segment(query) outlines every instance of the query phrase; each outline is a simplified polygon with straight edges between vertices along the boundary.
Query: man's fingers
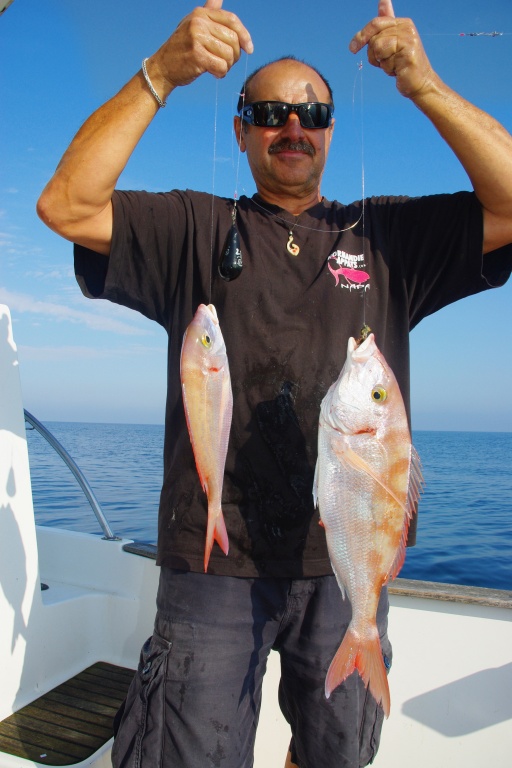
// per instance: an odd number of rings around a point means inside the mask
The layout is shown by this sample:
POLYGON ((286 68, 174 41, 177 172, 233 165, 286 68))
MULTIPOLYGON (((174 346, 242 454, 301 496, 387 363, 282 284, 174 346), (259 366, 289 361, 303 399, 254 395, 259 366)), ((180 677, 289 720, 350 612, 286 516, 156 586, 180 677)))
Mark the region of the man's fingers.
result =
POLYGON ((212 11, 207 15, 215 22, 226 27, 236 33, 241 48, 249 54, 253 52, 254 48, 250 34, 238 17, 234 14, 227 11, 223 11, 220 6, 222 5, 222 0, 208 0, 204 7, 208 11, 212 11), (217 7, 212 7, 216 5, 217 7))
POLYGON ((217 77, 224 77, 227 72, 231 67, 240 57, 241 50, 238 36, 234 32, 223 25, 215 25, 211 30, 211 34, 203 40, 203 46, 207 59, 205 66, 207 71, 217 77))
POLYGON ((391 0, 379 0, 378 9, 378 16, 382 16, 395 17, 393 6, 391 0))
POLYGON ((395 17, 392 0, 379 0, 378 7, 378 16, 370 22, 359 32, 354 36, 349 45, 350 52, 357 53, 369 42, 372 37, 390 26, 394 23, 395 17))
POLYGON ((395 17, 383 16, 374 19, 370 22, 353 37, 349 45, 349 48, 352 53, 358 53, 363 47, 367 45, 371 38, 389 27, 395 27, 395 17))
POLYGON ((235 14, 222 8, 222 0, 207 0, 203 7, 197 7, 180 22, 175 31, 159 51, 160 55, 159 65, 164 79, 173 87, 188 85, 205 72, 209 72, 216 77, 223 77, 240 57, 241 49, 252 54, 253 46, 250 34, 235 14))

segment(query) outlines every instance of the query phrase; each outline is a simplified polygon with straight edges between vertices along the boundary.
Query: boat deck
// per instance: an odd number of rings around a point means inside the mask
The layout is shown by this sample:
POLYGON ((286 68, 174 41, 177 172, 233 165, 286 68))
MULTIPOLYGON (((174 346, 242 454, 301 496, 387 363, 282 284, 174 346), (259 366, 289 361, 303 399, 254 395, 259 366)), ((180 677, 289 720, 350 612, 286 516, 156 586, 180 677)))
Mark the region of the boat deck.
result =
POLYGON ((97 751, 113 734, 112 727, 114 717, 125 696, 133 676, 133 670, 103 662, 98 662, 50 691, 10 716, 0 723, 0 751, 42 764, 57 766, 79 763, 97 751))

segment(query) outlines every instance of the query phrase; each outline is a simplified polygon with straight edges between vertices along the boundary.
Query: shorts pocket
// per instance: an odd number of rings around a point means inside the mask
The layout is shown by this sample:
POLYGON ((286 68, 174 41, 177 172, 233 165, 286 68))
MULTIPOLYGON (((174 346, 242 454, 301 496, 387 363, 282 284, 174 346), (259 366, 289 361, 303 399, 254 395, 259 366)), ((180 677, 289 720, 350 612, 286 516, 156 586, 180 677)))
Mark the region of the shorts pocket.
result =
MULTIPOLYGON (((155 624, 155 634, 161 638, 165 638, 164 642, 168 642, 172 647, 172 651, 167 659, 165 675, 168 682, 179 683, 189 682, 194 664, 197 627, 193 624, 174 620, 157 613, 155 624)), ((203 642, 208 642, 206 637, 203 642)))
POLYGON ((115 768, 142 768, 146 766, 153 768, 160 766, 162 758, 165 709, 165 674, 168 656, 172 647, 172 642, 164 639, 155 633, 143 645, 136 674, 132 682, 118 719, 118 727, 112 751, 112 763, 115 768))

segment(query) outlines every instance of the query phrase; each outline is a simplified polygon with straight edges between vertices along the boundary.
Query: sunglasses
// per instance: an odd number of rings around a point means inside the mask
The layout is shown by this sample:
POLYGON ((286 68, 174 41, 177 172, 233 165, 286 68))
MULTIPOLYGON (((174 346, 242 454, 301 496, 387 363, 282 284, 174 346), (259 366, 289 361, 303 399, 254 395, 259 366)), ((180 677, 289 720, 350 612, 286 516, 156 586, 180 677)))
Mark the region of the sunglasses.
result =
POLYGON ((296 113, 302 127, 308 129, 326 129, 331 123, 335 107, 325 103, 313 102, 294 104, 276 101, 259 101, 247 105, 240 110, 239 115, 241 119, 252 125, 260 127, 280 127, 285 125, 291 112, 296 113))

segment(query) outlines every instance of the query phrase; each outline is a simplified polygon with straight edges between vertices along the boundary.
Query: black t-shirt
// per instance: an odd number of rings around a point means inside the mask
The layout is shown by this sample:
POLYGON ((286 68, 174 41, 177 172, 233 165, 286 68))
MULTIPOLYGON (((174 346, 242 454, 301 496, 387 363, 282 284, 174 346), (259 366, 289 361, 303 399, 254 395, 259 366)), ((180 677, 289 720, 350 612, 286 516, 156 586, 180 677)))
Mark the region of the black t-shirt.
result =
MULTIPOLYGON (((312 487, 317 451, 319 404, 345 361, 348 336, 359 336, 363 322, 372 327, 378 345, 396 375, 409 412, 409 331, 423 318, 449 303, 505 281, 511 260, 509 248, 493 269, 491 259, 482 260, 482 216, 480 206, 472 192, 416 198, 373 198, 347 206, 323 200, 296 218, 256 196, 237 201, 237 223, 244 265, 240 277, 228 283, 219 276, 217 267, 232 220, 233 201, 191 191, 175 191, 167 193, 121 192, 114 193, 114 233, 110 260, 75 245, 75 272, 85 296, 105 298, 138 310, 168 331, 168 388, 165 422, 164 477, 159 514, 158 563, 202 572, 207 516, 206 499, 199 482, 183 411, 179 367, 182 336, 200 303, 215 304, 226 345, 231 373, 234 407, 223 489, 223 511, 231 547, 227 558, 215 543, 208 572, 236 576, 312 577, 332 573, 318 511, 313 508, 312 487), (295 257, 285 249, 291 228, 301 252, 295 257)), ((411 523, 409 543, 415 543, 415 521, 411 523)))

